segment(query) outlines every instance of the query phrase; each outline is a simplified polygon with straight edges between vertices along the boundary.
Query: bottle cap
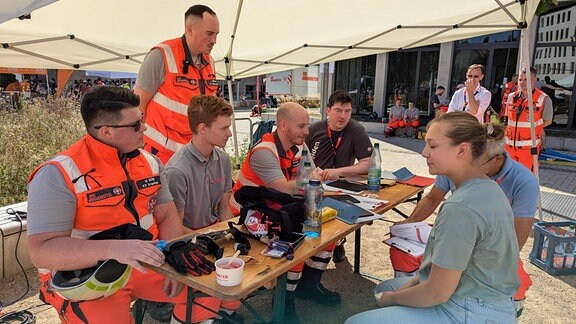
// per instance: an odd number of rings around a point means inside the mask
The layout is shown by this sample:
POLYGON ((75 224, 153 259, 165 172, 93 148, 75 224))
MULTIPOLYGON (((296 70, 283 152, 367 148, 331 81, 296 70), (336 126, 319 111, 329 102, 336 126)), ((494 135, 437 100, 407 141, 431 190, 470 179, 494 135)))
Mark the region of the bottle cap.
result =
POLYGON ((379 147, 379 143, 375 143, 374 146, 375 149, 378 149, 379 147))
POLYGON ((317 179, 310 179, 309 182, 309 184, 315 186, 319 186, 321 185, 321 181, 317 179))

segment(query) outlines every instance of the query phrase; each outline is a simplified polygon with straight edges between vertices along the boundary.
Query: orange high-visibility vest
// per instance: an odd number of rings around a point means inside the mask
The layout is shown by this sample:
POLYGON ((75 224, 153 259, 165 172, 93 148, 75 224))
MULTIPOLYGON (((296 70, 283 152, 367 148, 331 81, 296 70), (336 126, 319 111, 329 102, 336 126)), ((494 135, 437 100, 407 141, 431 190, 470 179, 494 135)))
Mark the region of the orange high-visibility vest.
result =
POLYGON ((194 65, 191 58, 187 59, 183 43, 185 42, 183 38, 174 38, 153 47, 161 50, 164 59, 165 79, 148 104, 146 110, 146 123, 147 129, 144 134, 145 149, 159 157, 165 165, 169 158, 180 148, 189 142, 192 138, 192 133, 190 129, 187 114, 187 108, 191 98, 199 94, 214 95, 217 90, 216 73, 214 68, 211 64, 211 57, 207 54, 201 55, 200 67, 194 65), (191 64, 184 64, 185 60, 191 64))
POLYGON ((239 215, 241 207, 234 199, 234 193, 243 186, 265 186, 264 181, 252 170, 249 162, 251 157, 257 150, 266 149, 273 153, 278 160, 279 167, 281 168, 286 180, 290 180, 295 179, 301 158, 301 149, 296 145, 287 151, 284 151, 276 132, 272 133, 268 133, 263 135, 261 142, 251 149, 246 158, 241 169, 237 180, 232 190, 231 207, 234 214, 239 215))
MULTIPOLYGON (((528 101, 521 96, 521 91, 517 91, 509 95, 514 96, 508 106, 508 122, 505 135, 506 144, 510 147, 517 149, 529 149, 532 145, 530 130, 530 125, 528 101)), ((541 143, 540 137, 542 133, 544 120, 543 122, 542 114, 544 107, 544 103, 547 96, 545 93, 538 89, 534 89, 532 96, 534 111, 534 121, 536 137, 536 144, 538 147, 541 143)))
POLYGON ((501 107, 500 116, 504 117, 507 113, 506 110, 508 99, 509 94, 516 92, 518 90, 517 85, 517 84, 511 81, 507 83, 506 83, 502 96, 502 102, 501 107))
POLYGON ((87 134, 84 138, 74 144, 68 149, 58 154, 51 160, 35 169, 29 177, 28 182, 32 180, 39 169, 46 164, 51 164, 57 166, 64 177, 69 189, 76 197, 76 212, 71 237, 87 239, 92 235, 119 225, 130 223, 136 224, 150 232, 155 240, 158 236, 158 230, 153 214, 157 199, 157 193, 161 186, 159 172, 160 166, 156 159, 149 153, 143 150, 134 151, 126 159, 124 169, 116 149, 97 140, 87 134))

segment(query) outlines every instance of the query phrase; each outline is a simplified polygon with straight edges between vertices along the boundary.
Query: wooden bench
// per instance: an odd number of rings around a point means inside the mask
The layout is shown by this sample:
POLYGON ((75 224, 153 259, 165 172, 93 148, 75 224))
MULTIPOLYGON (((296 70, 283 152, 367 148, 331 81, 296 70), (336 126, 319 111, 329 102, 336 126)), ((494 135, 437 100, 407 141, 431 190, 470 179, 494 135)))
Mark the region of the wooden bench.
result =
POLYGON ((24 268, 26 270, 34 267, 29 257, 27 247, 27 222, 25 214, 27 210, 27 203, 24 202, 6 206, 0 208, 0 280, 23 271, 22 270, 16 259, 16 247, 19 261, 24 268), (12 212, 22 212, 20 219, 12 212))

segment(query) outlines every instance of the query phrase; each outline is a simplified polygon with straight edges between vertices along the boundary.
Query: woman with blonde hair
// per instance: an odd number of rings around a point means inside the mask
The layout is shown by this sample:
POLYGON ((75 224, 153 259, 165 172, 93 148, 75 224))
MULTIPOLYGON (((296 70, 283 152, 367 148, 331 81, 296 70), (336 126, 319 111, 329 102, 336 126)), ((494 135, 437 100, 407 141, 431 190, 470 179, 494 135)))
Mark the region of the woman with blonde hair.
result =
POLYGON ((512 297, 519 285, 517 273, 518 247, 514 230, 513 213, 505 195, 496 182, 488 178, 481 167, 489 157, 486 151, 487 135, 491 127, 483 128, 474 116, 463 112, 454 112, 435 119, 429 123, 426 138, 426 146, 421 154, 426 160, 431 174, 448 176, 457 188, 441 207, 431 232, 418 275, 414 277, 392 279, 379 284, 375 290, 375 296, 379 309, 358 314, 348 319, 345 323, 395 323, 400 322, 453 323, 476 323, 492 321, 500 323, 516 323, 516 314, 512 297))

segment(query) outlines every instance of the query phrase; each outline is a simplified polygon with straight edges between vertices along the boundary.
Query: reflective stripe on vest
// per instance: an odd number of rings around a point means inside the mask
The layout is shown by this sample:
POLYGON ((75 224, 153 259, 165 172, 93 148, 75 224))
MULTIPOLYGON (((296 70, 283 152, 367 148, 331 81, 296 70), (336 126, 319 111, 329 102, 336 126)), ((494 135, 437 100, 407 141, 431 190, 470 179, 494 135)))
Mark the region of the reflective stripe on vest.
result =
POLYGON ((174 153, 184 146, 186 145, 171 140, 166 137, 161 133, 151 127, 147 125, 146 126, 146 130, 144 133, 144 135, 160 145, 166 149, 174 153))
MULTIPOLYGON (((525 122, 517 121, 519 122, 512 122, 514 123, 508 122, 508 126, 509 125, 513 127, 516 126, 519 128, 530 128, 531 126, 529 121, 525 122)), ((543 119, 540 118, 534 122, 534 127, 539 126, 543 124, 543 119)))
POLYGON ((168 44, 167 44, 162 43, 157 45, 157 47, 161 48, 164 52, 168 69, 168 72, 173 73, 178 73, 177 63, 176 63, 172 49, 168 44))
MULTIPOLYGON (((69 156, 63 155, 59 155, 52 159, 52 161, 60 163, 60 164, 67 173, 69 179, 77 179, 83 175, 79 170, 74 161, 69 156)), ((86 186, 86 182, 82 181, 77 181, 73 184, 76 193, 80 193, 88 190, 86 186)))
MULTIPOLYGON (((530 148, 532 145, 532 140, 515 141, 508 138, 505 138, 505 142, 506 144, 511 146, 515 146, 519 148, 530 148)), ((537 146, 540 145, 541 141, 539 138, 537 139, 536 140, 536 144, 537 146)))
POLYGON ((163 94, 159 92, 156 92, 152 99, 154 101, 160 105, 173 112, 183 115, 187 117, 187 110, 188 106, 187 105, 171 99, 163 94))

